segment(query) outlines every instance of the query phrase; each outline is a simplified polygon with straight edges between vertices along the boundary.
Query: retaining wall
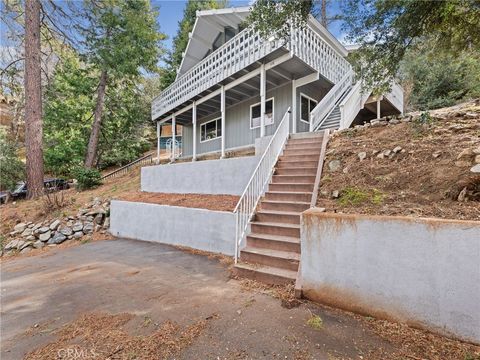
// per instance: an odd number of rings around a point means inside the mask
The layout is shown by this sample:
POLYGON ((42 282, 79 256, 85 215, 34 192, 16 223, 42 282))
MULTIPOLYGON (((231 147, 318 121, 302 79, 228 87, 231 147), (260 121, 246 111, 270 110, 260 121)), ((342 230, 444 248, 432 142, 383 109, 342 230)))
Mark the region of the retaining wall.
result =
POLYGON ((302 286, 304 296, 334 306, 365 314, 404 322, 480 344, 480 222, 433 219, 414 219, 406 217, 365 216, 323 213, 311 208, 302 214, 301 235, 301 264, 302 286))
POLYGON ((110 211, 111 215, 110 226, 110 231, 114 236, 123 237, 175 245, 187 246, 196 249, 229 255, 234 255, 235 237, 235 215, 230 212, 152 204, 112 200, 110 211))
POLYGON ((249 156, 225 159, 200 161, 163 165, 145 167, 141 169, 141 190, 148 192, 181 193, 214 194, 220 194, 241 195, 243 192, 259 160, 258 156, 249 156))

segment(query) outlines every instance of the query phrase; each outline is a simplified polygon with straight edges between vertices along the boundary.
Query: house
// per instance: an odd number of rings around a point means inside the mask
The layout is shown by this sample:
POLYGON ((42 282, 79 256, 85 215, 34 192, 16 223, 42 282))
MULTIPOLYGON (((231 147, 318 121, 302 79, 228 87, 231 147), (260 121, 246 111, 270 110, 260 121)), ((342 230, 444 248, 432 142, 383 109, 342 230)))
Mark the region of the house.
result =
POLYGON ((152 119, 157 122, 158 135, 163 124, 182 125, 182 157, 188 162, 175 162, 177 151, 172 151, 171 164, 141 168, 141 190, 151 192, 240 195, 235 211, 227 213, 198 209, 194 210, 160 205, 113 202, 111 230, 114 235, 186 246, 235 256, 237 274, 275 284, 296 282, 301 252, 300 234, 301 212, 315 206, 326 148, 330 131, 349 127, 355 123, 403 112, 403 93, 401 87, 393 82, 390 93, 375 97, 362 87, 346 58, 348 51, 312 16, 304 29, 291 29, 289 39, 263 39, 250 28, 241 28, 250 8, 229 8, 224 9, 199 11, 175 82, 154 99, 152 106, 152 119), (241 150, 255 148, 255 156, 231 157, 241 150), (221 159, 193 161, 208 154, 216 154, 221 159))
POLYGON ((242 25, 249 13, 249 7, 199 11, 175 82, 155 98, 152 105, 152 118, 159 125, 169 123, 183 125, 183 156, 195 159, 198 155, 215 152, 225 158, 225 151, 254 146, 255 140, 273 134, 288 108, 292 111, 290 133, 296 133, 345 128, 355 123, 386 115, 403 113, 403 91, 396 83, 392 84, 391 92, 376 99, 363 91, 360 82, 355 82, 355 75, 346 57, 349 51, 313 17, 309 17, 306 29, 292 29, 289 40, 262 39, 250 28, 243 29, 242 25))

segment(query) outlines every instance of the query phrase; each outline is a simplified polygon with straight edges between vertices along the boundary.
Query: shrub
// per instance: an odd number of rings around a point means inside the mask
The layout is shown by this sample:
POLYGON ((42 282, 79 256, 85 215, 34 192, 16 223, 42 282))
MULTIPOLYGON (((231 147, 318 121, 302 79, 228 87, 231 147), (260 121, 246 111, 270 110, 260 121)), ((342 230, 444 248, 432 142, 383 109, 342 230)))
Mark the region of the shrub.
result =
POLYGON ((19 158, 17 152, 17 145, 8 138, 6 132, 0 129, 0 190, 9 190, 13 189, 18 181, 24 180, 25 174, 25 165, 19 158))
POLYGON ((81 167, 83 168, 78 168, 74 171, 74 175, 77 181, 77 186, 76 184, 77 189, 81 191, 93 188, 98 186, 102 184, 101 173, 96 169, 89 169, 81 167))
POLYGON ((359 205, 366 202, 370 202, 374 205, 378 205, 382 204, 384 198, 384 194, 377 189, 367 190, 363 190, 357 187, 346 187, 342 192, 341 196, 339 200, 340 205, 345 206, 349 205, 354 206, 359 205))

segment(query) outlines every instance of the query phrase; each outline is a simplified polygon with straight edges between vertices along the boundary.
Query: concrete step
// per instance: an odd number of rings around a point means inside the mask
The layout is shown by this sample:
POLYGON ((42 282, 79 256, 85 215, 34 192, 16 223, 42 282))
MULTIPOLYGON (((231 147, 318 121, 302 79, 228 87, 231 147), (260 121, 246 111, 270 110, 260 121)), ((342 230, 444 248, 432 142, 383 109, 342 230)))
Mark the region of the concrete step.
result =
POLYGON ((240 260, 247 263, 252 264, 258 264, 283 269, 294 271, 298 271, 300 256, 298 253, 278 250, 249 247, 248 246, 242 250, 240 256, 240 260))
POLYGON ((307 168, 305 167, 312 168, 317 168, 318 164, 318 157, 316 160, 312 161, 300 161, 296 160, 292 161, 288 160, 279 160, 275 166, 277 169, 281 169, 300 168, 298 167, 307 168))
POLYGON ((280 161, 299 161, 297 162, 304 161, 317 161, 317 164, 319 159, 319 154, 308 154, 306 155, 281 155, 279 158, 280 161))
POLYGON ((307 147, 314 146, 320 146, 323 140, 323 134, 321 137, 305 138, 289 139, 287 143, 287 146, 309 146, 307 147))
POLYGON ((269 184, 268 190, 272 192, 312 192, 313 190, 314 184, 312 183, 273 183, 269 184))
POLYGON ((274 201, 265 199, 260 203, 260 208, 263 210, 279 211, 300 213, 306 210, 310 207, 310 202, 292 201, 274 201))
POLYGON ((291 284, 295 283, 297 271, 282 269, 268 266, 256 265, 252 265, 244 263, 237 263, 234 267, 234 272, 236 276, 243 278, 247 278, 262 282, 267 284, 278 285, 282 285, 291 284))
POLYGON ((255 233, 284 236, 300 238, 300 225, 294 224, 289 224, 273 222, 264 222, 253 221, 251 224, 251 231, 255 233))
POLYGON ((312 193, 308 192, 284 192, 269 191, 265 193, 265 195, 264 200, 283 201, 293 201, 306 202, 310 202, 312 197, 312 193))
POLYGON ((300 253, 300 239, 295 237, 291 237, 278 235, 274 235, 255 233, 253 232, 247 235, 246 241, 246 245, 252 247, 286 251, 300 253))
POLYGON ((315 181, 316 176, 314 175, 273 175, 272 178, 272 183, 302 183, 307 184, 314 183, 315 181))
POLYGON ((290 134, 290 138, 289 141, 291 140, 306 139, 319 138, 323 138, 323 132, 299 132, 301 133, 290 134))
POLYGON ((262 210, 256 212, 255 217, 255 221, 262 222, 286 223, 291 224, 300 224, 300 218, 301 212, 286 211, 282 211, 266 210, 262 209, 262 210))
POLYGON ((276 168, 275 170, 275 174, 278 175, 316 175, 317 171, 317 167, 293 167, 289 168, 276 168))
MULTIPOLYGON (((287 150, 305 150, 320 149, 322 145, 322 141, 317 141, 313 142, 309 141, 309 142, 296 143, 292 143, 288 142, 285 148, 287 150)), ((303 141, 307 139, 301 139, 303 141)))
POLYGON ((314 155, 318 157, 320 153, 320 148, 316 149, 285 149, 283 152, 283 156, 296 156, 294 155, 301 156, 305 156, 314 155))

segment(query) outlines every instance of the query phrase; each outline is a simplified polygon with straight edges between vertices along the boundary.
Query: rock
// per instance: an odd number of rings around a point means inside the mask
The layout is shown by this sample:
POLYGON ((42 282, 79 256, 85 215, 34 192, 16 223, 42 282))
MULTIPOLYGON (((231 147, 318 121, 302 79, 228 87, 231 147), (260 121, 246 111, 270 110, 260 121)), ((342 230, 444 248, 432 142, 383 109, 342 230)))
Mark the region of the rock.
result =
POLYGON ((74 223, 73 222, 72 220, 68 220, 66 224, 68 227, 72 227, 74 223))
POLYGON ((441 155, 441 151, 435 151, 432 155, 433 158, 437 158, 441 155))
POLYGON ((383 150, 383 154, 388 157, 392 152, 390 151, 392 150, 388 150, 388 149, 384 151, 383 150))
POLYGON ((83 231, 77 231, 79 232, 75 232, 73 235, 74 240, 75 239, 79 239, 79 238, 83 237, 84 233, 83 235, 83 231))
POLYGON ((49 227, 42 227, 38 229, 38 233, 41 234, 45 233, 51 230, 50 229, 49 227))
POLYGON ((94 218, 93 216, 87 216, 86 219, 86 221, 91 222, 93 222, 94 218))
POLYGON ((33 222, 29 222, 28 224, 27 222, 28 226, 27 227, 31 229, 33 229, 34 225, 33 222))
POLYGON ((473 154, 478 155, 480 155, 480 146, 478 146, 478 147, 472 150, 473 154))
POLYGON ((19 233, 21 233, 27 228, 27 224, 23 223, 18 223, 20 224, 15 225, 14 230, 15 231, 19 233))
POLYGON ((472 162, 463 160, 459 160, 454 162, 455 166, 460 167, 467 167, 471 165, 471 163, 472 162))
POLYGON ((389 124, 393 124, 394 125, 400 123, 400 121, 396 119, 393 119, 389 121, 389 124))
POLYGON ((384 159, 385 155, 384 156, 384 152, 380 152, 376 157, 380 159, 384 159))
POLYGON ((339 192, 338 190, 334 190, 333 192, 332 190, 332 198, 338 198, 339 196, 339 192))
POLYGON ((394 152, 392 153, 396 153, 395 154, 400 152, 402 149, 402 147, 398 146, 396 146, 392 151, 394 152))
POLYGON ((467 192, 467 186, 466 188, 465 186, 459 194, 457 200, 460 202, 466 201, 465 200, 467 192))
POLYGON ((94 221, 97 224, 102 224, 103 220, 103 218, 104 214, 99 213, 95 216, 94 221))
POLYGON ((37 241, 33 243, 33 247, 37 249, 43 248, 45 246, 43 242, 39 240, 37 240, 37 241))
POLYGON ((29 235, 33 235, 33 230, 31 228, 27 228, 22 232, 21 236, 26 237, 31 236, 29 235))
POLYGON ((460 152, 458 156, 457 155, 457 160, 465 159, 469 159, 473 156, 473 152, 472 149, 467 148, 460 152))
POLYGON ((23 254, 27 253, 31 251, 31 247, 27 247, 23 249, 19 252, 22 254, 23 254))
POLYGON ((60 220, 57 219, 53 221, 49 226, 50 230, 56 230, 60 224, 60 220))
POLYGON ((31 246, 34 243, 31 241, 27 241, 29 242, 24 242, 26 243, 22 244, 23 245, 17 248, 20 250, 22 250, 26 248, 27 247, 31 246))
POLYGON ((33 231, 35 231, 41 228, 42 227, 42 223, 37 223, 39 224, 35 224, 33 227, 33 231))
POLYGON ((43 242, 45 242, 49 240, 51 236, 51 232, 49 229, 48 231, 39 235, 39 240, 43 242))
POLYGON ((17 249, 21 249, 22 247, 25 243, 25 241, 21 240, 19 240, 16 246, 17 249))
POLYGON ((107 217, 104 222, 103 227, 105 229, 109 229, 110 225, 110 217, 107 217))
POLYGON ((361 161, 362 161, 366 158, 367 154, 366 152, 359 152, 357 155, 360 160, 361 161))
POLYGON ((88 216, 94 216, 98 214, 104 214, 106 213, 104 209, 101 207, 96 207, 85 214, 88 216))
POLYGON ((71 235, 66 238, 69 240, 71 240, 73 237, 73 235, 71 235))
POLYGON ((477 164, 471 168, 470 171, 474 173, 480 173, 480 164, 477 164))
POLYGON ((333 172, 339 170, 341 166, 341 161, 339 160, 333 160, 328 163, 329 170, 333 172))
POLYGON ((315 210, 319 212, 325 212, 326 210, 326 208, 321 207, 317 208, 316 206, 315 210))
POLYGON ((476 155, 474 161, 476 164, 480 164, 480 155, 476 155))
POLYGON ((73 225, 72 230, 75 232, 81 232, 83 229, 83 223, 78 221, 74 224, 73 225))
POLYGON ((8 250, 13 249, 17 247, 19 240, 17 239, 15 239, 11 241, 5 246, 5 248, 3 249, 8 250))
POLYGON ((58 227, 58 231, 62 233, 63 235, 68 236, 73 234, 73 231, 71 227, 67 226, 63 226, 59 228, 58 227))
POLYGON ((49 238, 48 244, 59 244, 65 241, 67 237, 62 233, 58 231, 56 231, 54 235, 50 240, 49 238))
POLYGON ((35 236, 31 235, 27 237, 26 240, 27 241, 35 241, 36 240, 35 236))
POLYGON ((94 228, 94 224, 92 222, 88 222, 84 224, 83 231, 85 234, 92 233, 94 228))

